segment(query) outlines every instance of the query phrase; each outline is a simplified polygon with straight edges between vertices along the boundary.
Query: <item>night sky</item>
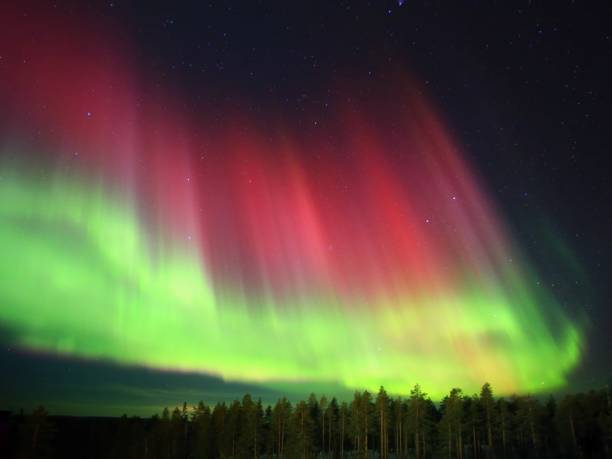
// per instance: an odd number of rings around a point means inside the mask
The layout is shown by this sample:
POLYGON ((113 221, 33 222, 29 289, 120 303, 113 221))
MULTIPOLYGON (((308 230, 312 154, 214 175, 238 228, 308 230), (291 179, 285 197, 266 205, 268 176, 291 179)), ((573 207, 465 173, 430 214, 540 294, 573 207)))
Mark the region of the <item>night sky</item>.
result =
POLYGON ((294 399, 315 391, 346 398, 356 389, 376 390, 382 383, 391 393, 405 395, 416 382, 437 400, 455 385, 470 393, 489 380, 498 394, 525 393, 545 394, 600 388, 612 382, 610 323, 612 204, 610 181, 610 63, 612 35, 608 2, 565 2, 269 1, 168 3, 107 1, 93 2, 3 2, 0 15, 0 409, 29 409, 42 402, 52 414, 152 414, 167 405, 233 399, 249 392, 269 403, 284 394, 294 399))

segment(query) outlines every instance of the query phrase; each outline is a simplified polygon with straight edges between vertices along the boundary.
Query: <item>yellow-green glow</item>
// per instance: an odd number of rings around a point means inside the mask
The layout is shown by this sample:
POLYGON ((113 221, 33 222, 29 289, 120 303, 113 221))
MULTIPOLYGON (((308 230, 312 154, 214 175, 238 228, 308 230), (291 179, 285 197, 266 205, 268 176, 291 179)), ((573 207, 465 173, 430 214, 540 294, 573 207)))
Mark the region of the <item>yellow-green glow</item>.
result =
POLYGON ((246 287, 213 281, 197 243, 150 234, 129 196, 64 176, 48 181, 16 169, 3 172, 0 189, 0 323, 12 332, 21 347, 150 367, 205 372, 228 379, 278 385, 287 382, 339 383, 349 388, 375 389, 382 384, 393 393, 405 393, 418 381, 434 398, 445 393, 450 385, 461 385, 467 392, 476 390, 486 379, 501 393, 516 391, 535 392, 563 385, 568 371, 579 361, 581 336, 576 326, 556 312, 555 300, 537 286, 534 277, 510 263, 486 281, 464 270, 461 281, 444 288, 398 289, 394 292, 382 291, 373 297, 341 297, 330 287, 290 296, 250 291, 246 287))

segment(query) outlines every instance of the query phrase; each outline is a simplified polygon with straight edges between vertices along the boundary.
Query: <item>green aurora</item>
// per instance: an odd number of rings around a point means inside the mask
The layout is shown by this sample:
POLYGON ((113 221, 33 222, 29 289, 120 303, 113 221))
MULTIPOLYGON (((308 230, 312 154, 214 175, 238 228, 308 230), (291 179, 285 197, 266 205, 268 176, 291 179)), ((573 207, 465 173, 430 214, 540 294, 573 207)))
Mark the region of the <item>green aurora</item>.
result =
POLYGON ((59 175, 53 180, 39 178, 21 168, 4 168, 0 182, 0 250, 5 261, 0 264, 0 324, 12 332, 18 347, 150 368, 200 372, 219 376, 226 380, 253 382, 277 388, 296 383, 328 384, 332 387, 375 390, 382 384, 392 393, 405 394, 417 381, 433 398, 443 396, 450 382, 461 383, 465 391, 474 391, 487 379, 500 393, 541 391, 564 386, 567 374, 579 362, 582 337, 579 328, 556 311, 555 301, 545 290, 535 288, 534 276, 518 268, 518 263, 501 266, 495 276, 503 281, 484 281, 466 270, 460 288, 408 290, 393 295, 382 292, 375 298, 352 298, 350 306, 329 288, 281 299, 273 294, 251 293, 245 288, 213 281, 211 270, 188 242, 147 233, 146 220, 140 216, 134 199, 95 182, 59 175))

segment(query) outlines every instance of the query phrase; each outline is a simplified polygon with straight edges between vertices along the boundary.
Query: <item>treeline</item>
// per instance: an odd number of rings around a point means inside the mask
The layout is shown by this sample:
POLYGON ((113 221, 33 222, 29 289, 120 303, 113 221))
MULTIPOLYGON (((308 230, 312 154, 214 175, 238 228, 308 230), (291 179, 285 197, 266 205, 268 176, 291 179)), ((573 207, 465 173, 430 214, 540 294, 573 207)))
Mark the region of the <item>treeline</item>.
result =
POLYGON ((146 419, 124 416, 119 419, 52 417, 41 407, 29 416, 19 415, 11 417, 11 454, 16 457, 62 457, 179 459, 198 458, 325 458, 364 457, 384 459, 401 458, 423 459, 428 458, 469 459, 508 458, 611 458, 612 424, 610 398, 607 390, 565 396, 558 402, 552 397, 545 401, 529 396, 494 397, 491 385, 484 384, 479 394, 468 395, 455 388, 437 405, 416 385, 408 397, 390 397, 381 386, 379 393, 355 392, 352 402, 312 395, 306 400, 292 403, 284 397, 269 407, 247 394, 239 401, 211 406, 201 402, 194 406, 183 405, 146 419))

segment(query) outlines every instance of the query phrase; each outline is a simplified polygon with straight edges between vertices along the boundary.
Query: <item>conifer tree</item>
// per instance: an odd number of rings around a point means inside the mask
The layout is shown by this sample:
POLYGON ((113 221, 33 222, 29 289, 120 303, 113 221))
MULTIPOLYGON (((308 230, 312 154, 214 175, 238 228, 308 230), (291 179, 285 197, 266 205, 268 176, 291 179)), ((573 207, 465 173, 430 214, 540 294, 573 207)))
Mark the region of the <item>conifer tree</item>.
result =
POLYGON ((388 436, 389 414, 389 399, 384 387, 381 386, 377 395, 375 404, 376 408, 376 415, 379 427, 379 452, 381 459, 384 459, 388 457, 388 436))
POLYGON ((424 439, 424 422, 426 411, 426 405, 425 400, 426 394, 422 392, 420 387, 417 383, 410 393, 410 397, 408 401, 408 421, 407 426, 414 439, 414 445, 416 458, 419 459, 424 456, 422 455, 424 439))
POLYGON ((313 423, 310 415, 311 411, 308 404, 302 400, 295 407, 293 418, 293 429, 294 437, 293 444, 294 456, 304 459, 309 456, 312 448, 312 430, 313 423))
POLYGON ((461 389, 457 388, 453 388, 450 393, 443 401, 443 415, 440 424, 440 433, 446 439, 447 451, 449 458, 455 457, 459 459, 463 459, 463 441, 462 434, 463 426, 462 422, 463 414, 463 398, 461 389))
POLYGON ((348 404, 346 402, 342 402, 339 409, 339 443, 340 457, 344 456, 345 445, 346 439, 346 430, 348 425, 350 425, 350 412, 348 404))
POLYGON ((493 427, 494 405, 494 401, 493 392, 490 383, 485 383, 482 387, 480 395, 480 403, 483 409, 485 417, 485 421, 487 436, 487 444, 490 449, 494 448, 493 447, 493 427))
POLYGON ((272 412, 272 428, 275 445, 273 450, 280 457, 284 457, 285 443, 287 436, 288 425, 291 414, 291 405, 287 399, 283 397, 277 401, 272 412))
POLYGON ((325 450, 325 436, 326 432, 325 425, 328 403, 326 396, 322 396, 319 402, 319 410, 321 421, 321 446, 320 450, 323 451, 325 450))

